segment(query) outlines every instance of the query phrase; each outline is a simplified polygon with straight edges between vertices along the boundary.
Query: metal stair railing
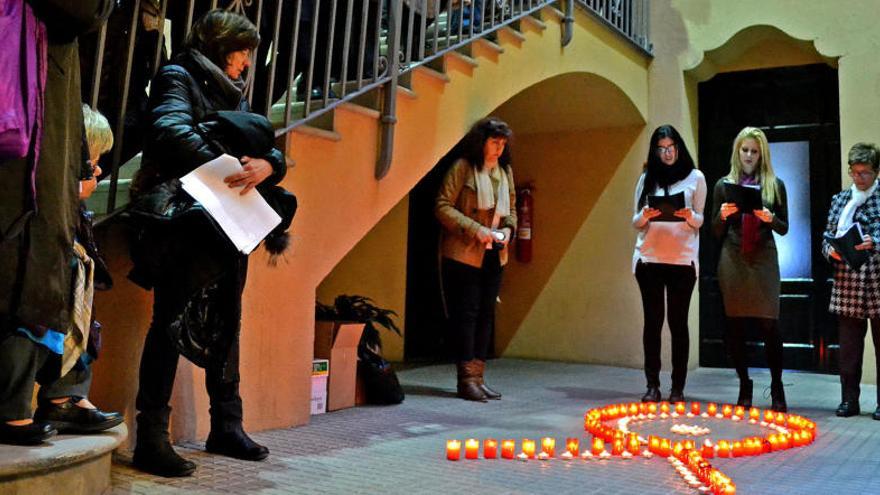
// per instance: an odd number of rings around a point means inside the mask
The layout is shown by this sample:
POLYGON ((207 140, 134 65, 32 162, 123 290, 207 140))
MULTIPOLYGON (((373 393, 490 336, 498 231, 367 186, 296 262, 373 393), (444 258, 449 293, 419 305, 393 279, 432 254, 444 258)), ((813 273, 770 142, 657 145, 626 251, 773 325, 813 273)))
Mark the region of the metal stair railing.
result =
POLYGON ((420 66, 435 67, 449 51, 462 51, 476 39, 496 40, 498 31, 536 14, 542 9, 559 5, 566 11, 563 45, 571 39, 572 1, 599 18, 650 56, 651 47, 647 27, 647 0, 547 0, 134 0, 125 3, 98 32, 81 42, 84 81, 83 94, 92 107, 102 111, 112 123, 115 138, 105 209, 91 201, 90 205, 102 213, 113 213, 125 202, 119 192, 139 164, 139 147, 143 132, 149 79, 180 50, 194 20, 212 8, 223 8, 247 16, 259 29, 262 40, 247 72, 245 91, 253 110, 267 116, 275 125, 277 138, 301 126, 332 127, 332 110, 349 101, 380 110, 381 139, 375 175, 378 180, 387 175, 392 157, 396 106, 395 102, 401 76, 420 66))

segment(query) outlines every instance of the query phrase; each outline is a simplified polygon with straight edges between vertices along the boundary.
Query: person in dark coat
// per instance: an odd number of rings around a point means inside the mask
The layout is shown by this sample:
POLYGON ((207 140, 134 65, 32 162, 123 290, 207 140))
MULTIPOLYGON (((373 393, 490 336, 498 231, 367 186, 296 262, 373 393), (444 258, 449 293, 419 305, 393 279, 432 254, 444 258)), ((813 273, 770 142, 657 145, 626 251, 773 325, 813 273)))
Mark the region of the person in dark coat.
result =
POLYGON ((725 338, 729 354, 740 380, 740 387, 737 405, 751 408, 753 383, 749 377, 745 349, 746 332, 752 327, 762 334, 771 375, 771 409, 783 412, 787 410, 782 380, 783 346, 778 324, 779 311, 780 275, 777 251, 773 234, 784 235, 789 231, 785 185, 773 172, 767 138, 761 129, 746 126, 737 136, 733 144, 730 173, 716 183, 713 195, 713 232, 721 241, 718 276, 727 322, 725 338), (742 211, 728 198, 725 183, 760 187, 763 206, 760 210, 742 211))
MULTIPOLYGON (((57 431, 48 421, 33 421, 31 402, 35 380, 42 384, 41 393, 45 394, 55 385, 60 395, 84 395, 73 392, 83 387, 86 376, 67 376, 69 383, 61 383, 61 360, 47 347, 45 339, 52 328, 62 337, 73 327, 72 271, 74 235, 78 221, 78 182, 82 161, 82 117, 77 37, 99 26, 109 16, 114 4, 113 0, 85 0, 74 2, 55 0, 33 0, 28 2, 39 20, 45 23, 47 38, 47 71, 44 96, 43 133, 36 170, 35 185, 37 210, 33 210, 30 198, 30 157, 8 160, 0 164, 0 271, 0 443, 31 444, 42 442, 57 431)), ((70 419, 79 421, 82 407, 68 409, 70 419)))
MULTIPOLYGON (((850 149, 848 158, 849 174, 853 181, 852 186, 835 195, 831 203, 825 234, 835 237, 845 234, 854 224, 858 224, 863 234, 863 242, 854 249, 871 253, 867 261, 857 270, 848 266, 827 240, 823 236, 822 253, 834 268, 834 279, 829 311, 837 315, 840 345, 840 364, 841 402, 835 413, 842 418, 860 414, 859 398, 865 335, 870 322, 875 355, 880 355, 880 277, 880 191, 877 178, 880 171, 880 150, 876 145, 868 143, 858 143, 850 149)), ((876 400, 878 405, 872 418, 880 421, 880 390, 876 400)), ((880 377, 880 361, 876 371, 880 377)))
MULTIPOLYGON (((162 476, 187 476, 194 472, 196 465, 176 454, 169 441, 170 399, 181 348, 175 336, 205 331, 215 333, 227 346, 211 350, 205 362, 198 363, 206 368, 206 386, 210 400, 211 430, 206 443, 209 452, 247 460, 263 460, 269 451, 248 437, 242 428, 242 405, 239 393, 238 340, 241 312, 241 296, 247 274, 247 257, 236 251, 226 239, 216 237, 215 246, 203 247, 206 236, 196 232, 174 232, 153 230, 143 234, 148 237, 163 237, 176 248, 161 261, 161 265, 147 285, 154 288, 153 321, 147 335, 141 360, 137 400, 137 440, 133 460, 135 468, 162 476), (224 272, 206 272, 203 248, 211 250, 210 257, 222 257, 224 272)), ((199 130, 199 124, 218 111, 248 111, 248 106, 242 92, 244 85, 243 75, 259 42, 258 29, 244 16, 217 9, 207 13, 194 24, 182 52, 153 79, 142 165, 133 187, 135 197, 169 181, 177 179, 221 154, 199 130)), ((286 162, 280 151, 274 148, 263 157, 240 156, 244 171, 226 178, 229 187, 241 188, 242 194, 261 184, 274 184, 282 179, 286 171, 286 162)))

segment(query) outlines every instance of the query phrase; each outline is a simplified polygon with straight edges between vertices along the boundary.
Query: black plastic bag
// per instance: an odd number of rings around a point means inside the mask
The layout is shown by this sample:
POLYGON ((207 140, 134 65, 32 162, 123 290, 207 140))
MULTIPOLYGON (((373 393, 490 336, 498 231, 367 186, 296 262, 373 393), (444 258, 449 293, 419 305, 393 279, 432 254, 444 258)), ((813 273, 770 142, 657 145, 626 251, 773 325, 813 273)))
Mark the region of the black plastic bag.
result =
POLYGON ((367 403, 380 405, 397 404, 403 402, 405 395, 396 375, 389 362, 380 355, 361 345, 358 350, 358 374, 363 380, 367 403))

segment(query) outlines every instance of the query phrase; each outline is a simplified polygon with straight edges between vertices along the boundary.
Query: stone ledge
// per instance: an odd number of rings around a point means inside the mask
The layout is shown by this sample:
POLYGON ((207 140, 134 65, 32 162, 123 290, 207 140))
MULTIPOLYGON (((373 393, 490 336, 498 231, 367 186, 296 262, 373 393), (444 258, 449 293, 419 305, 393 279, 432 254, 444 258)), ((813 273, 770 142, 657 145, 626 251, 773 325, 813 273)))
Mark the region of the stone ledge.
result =
MULTIPOLYGON (((109 467, 110 454, 126 439, 128 432, 124 423, 105 432, 87 435, 59 435, 39 446, 16 446, 0 444, 0 492, 4 492, 11 485, 18 485, 29 480, 51 475, 56 476, 62 471, 72 471, 71 475, 75 476, 76 467, 81 466, 92 470, 96 461, 106 465, 106 483, 109 483, 110 472, 109 467), (107 459, 104 463, 102 457, 107 459)), ((74 493, 69 490, 64 490, 65 494, 74 493)))

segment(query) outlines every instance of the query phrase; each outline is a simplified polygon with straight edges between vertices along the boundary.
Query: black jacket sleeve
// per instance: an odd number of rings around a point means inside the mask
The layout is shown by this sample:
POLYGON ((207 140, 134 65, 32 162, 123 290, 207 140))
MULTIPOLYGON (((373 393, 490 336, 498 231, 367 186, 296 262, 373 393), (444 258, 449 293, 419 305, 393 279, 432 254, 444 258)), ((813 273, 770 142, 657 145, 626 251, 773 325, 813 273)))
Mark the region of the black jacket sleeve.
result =
POLYGON ((36 15, 46 24, 49 38, 57 42, 72 42, 77 36, 98 28, 110 15, 115 5, 115 0, 28 0, 36 15))
POLYGON ((151 99, 149 115, 149 133, 146 146, 154 147, 157 155, 156 166, 161 169, 161 175, 167 177, 180 177, 188 173, 202 164, 219 156, 203 138, 196 128, 196 123, 193 118, 193 92, 190 87, 191 77, 181 66, 170 65, 162 68, 151 84, 151 99))

